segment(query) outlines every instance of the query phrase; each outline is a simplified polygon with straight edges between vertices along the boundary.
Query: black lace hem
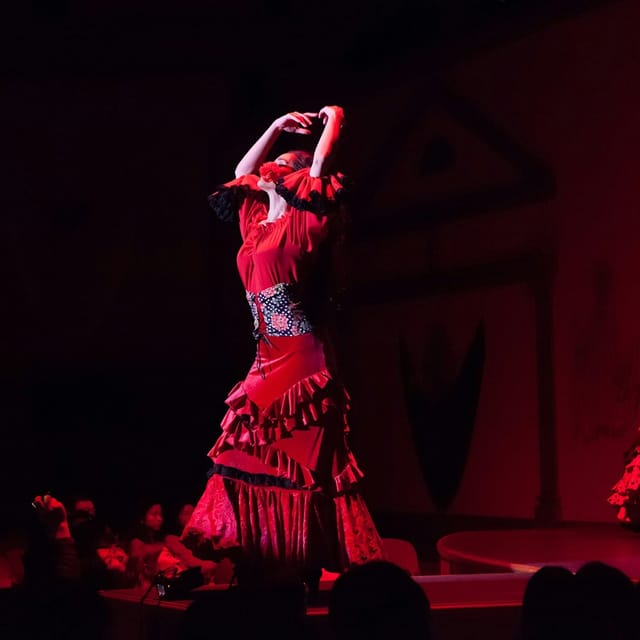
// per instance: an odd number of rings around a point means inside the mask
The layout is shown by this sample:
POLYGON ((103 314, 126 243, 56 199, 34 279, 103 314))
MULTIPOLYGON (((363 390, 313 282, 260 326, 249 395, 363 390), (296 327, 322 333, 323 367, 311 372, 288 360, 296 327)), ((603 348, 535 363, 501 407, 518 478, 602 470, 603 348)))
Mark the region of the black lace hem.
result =
POLYGON ((296 192, 285 187, 282 183, 284 179, 281 177, 276 185, 276 192, 285 199, 288 204, 296 209, 313 213, 319 216, 325 216, 331 213, 340 206, 341 203, 345 202, 350 191, 344 186, 336 191, 333 198, 329 198, 316 191, 310 191, 306 198, 301 198, 297 196, 296 192))
POLYGON ((214 464, 208 472, 207 477, 209 478, 216 474, 223 477, 241 481, 255 486, 272 487, 286 489, 293 489, 297 490, 302 489, 301 485, 286 478, 278 477, 267 474, 254 474, 242 471, 235 468, 218 464, 214 464))

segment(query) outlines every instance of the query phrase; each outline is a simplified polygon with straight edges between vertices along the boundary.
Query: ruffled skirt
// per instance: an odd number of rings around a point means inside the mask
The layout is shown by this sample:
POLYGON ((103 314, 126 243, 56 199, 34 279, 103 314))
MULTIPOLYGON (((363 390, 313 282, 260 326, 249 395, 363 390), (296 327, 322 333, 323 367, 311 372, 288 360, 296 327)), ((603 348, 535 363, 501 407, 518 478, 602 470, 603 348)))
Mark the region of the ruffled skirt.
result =
POLYGON ((269 337, 269 343, 258 345, 261 352, 246 378, 232 389, 226 401, 228 409, 222 422, 222 433, 209 453, 213 463, 209 481, 182 538, 198 555, 215 557, 225 552, 240 552, 247 557, 271 560, 296 568, 323 568, 334 571, 382 557, 381 542, 366 506, 357 489, 357 483, 363 476, 347 444, 349 396, 328 370, 322 341, 313 334, 291 337, 269 337))
POLYGON ((624 472, 622 476, 612 488, 612 493, 607 500, 610 504, 618 509, 618 518, 621 522, 635 526, 640 525, 640 446, 634 446, 626 453, 626 463, 624 472))

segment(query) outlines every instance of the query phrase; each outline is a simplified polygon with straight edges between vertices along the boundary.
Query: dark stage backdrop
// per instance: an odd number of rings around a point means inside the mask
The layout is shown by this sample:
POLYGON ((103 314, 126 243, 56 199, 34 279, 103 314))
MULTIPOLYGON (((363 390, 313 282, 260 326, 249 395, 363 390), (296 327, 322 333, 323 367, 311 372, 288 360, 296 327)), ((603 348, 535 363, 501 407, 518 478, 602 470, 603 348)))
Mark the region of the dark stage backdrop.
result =
POLYGON ((2 274, 1 413, 3 436, 0 490, 10 513, 21 513, 35 491, 90 492, 111 518, 128 518, 140 496, 157 496, 166 501, 195 500, 205 480, 207 451, 217 436, 225 395, 251 362, 250 318, 235 269, 238 232, 211 220, 205 195, 231 174, 236 161, 272 118, 291 109, 316 109, 327 103, 343 103, 349 116, 341 166, 357 178, 353 218, 351 299, 343 320, 344 372, 354 397, 352 444, 367 474, 364 490, 374 512, 533 518, 542 486, 547 513, 570 520, 610 520, 605 495, 621 470, 622 452, 636 434, 640 378, 638 214, 640 200, 636 186, 640 56, 635 30, 640 8, 631 2, 600 3, 554 18, 523 21, 520 30, 496 31, 486 46, 422 46, 376 58, 375 33, 336 26, 331 54, 296 55, 289 66, 272 61, 259 38, 248 49, 238 50, 237 37, 260 34, 259 20, 241 24, 231 9, 214 16, 203 6, 181 21, 148 21, 113 3, 89 11, 58 2, 59 12, 14 16, 17 24, 33 26, 32 49, 8 37, 14 55, 3 71, 2 215, 0 219, 0 270, 2 274), (424 399, 424 413, 409 398, 424 399))

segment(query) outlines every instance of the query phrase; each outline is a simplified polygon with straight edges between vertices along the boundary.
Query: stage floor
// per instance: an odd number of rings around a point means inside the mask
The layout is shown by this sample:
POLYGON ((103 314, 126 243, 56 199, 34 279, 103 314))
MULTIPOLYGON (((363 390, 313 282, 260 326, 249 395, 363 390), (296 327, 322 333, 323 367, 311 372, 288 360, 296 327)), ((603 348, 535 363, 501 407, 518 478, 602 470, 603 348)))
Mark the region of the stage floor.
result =
POLYGON ((501 572, 533 573, 544 565, 559 565, 575 571, 588 561, 598 560, 620 569, 635 581, 640 581, 640 535, 615 524, 597 524, 562 528, 482 531, 465 531, 444 536, 437 543, 441 573, 446 574, 501 572))

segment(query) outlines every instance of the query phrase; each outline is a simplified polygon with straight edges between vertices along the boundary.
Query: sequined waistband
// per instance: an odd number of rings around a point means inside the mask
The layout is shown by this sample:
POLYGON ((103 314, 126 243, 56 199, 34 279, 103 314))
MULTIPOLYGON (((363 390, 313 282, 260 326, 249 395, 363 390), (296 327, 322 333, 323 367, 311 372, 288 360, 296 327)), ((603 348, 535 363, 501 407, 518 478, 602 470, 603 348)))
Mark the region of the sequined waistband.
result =
POLYGON ((254 336, 257 340, 262 336, 296 336, 310 333, 314 327, 304 312, 298 285, 291 283, 279 283, 256 293, 246 291, 246 295, 254 320, 254 336))

